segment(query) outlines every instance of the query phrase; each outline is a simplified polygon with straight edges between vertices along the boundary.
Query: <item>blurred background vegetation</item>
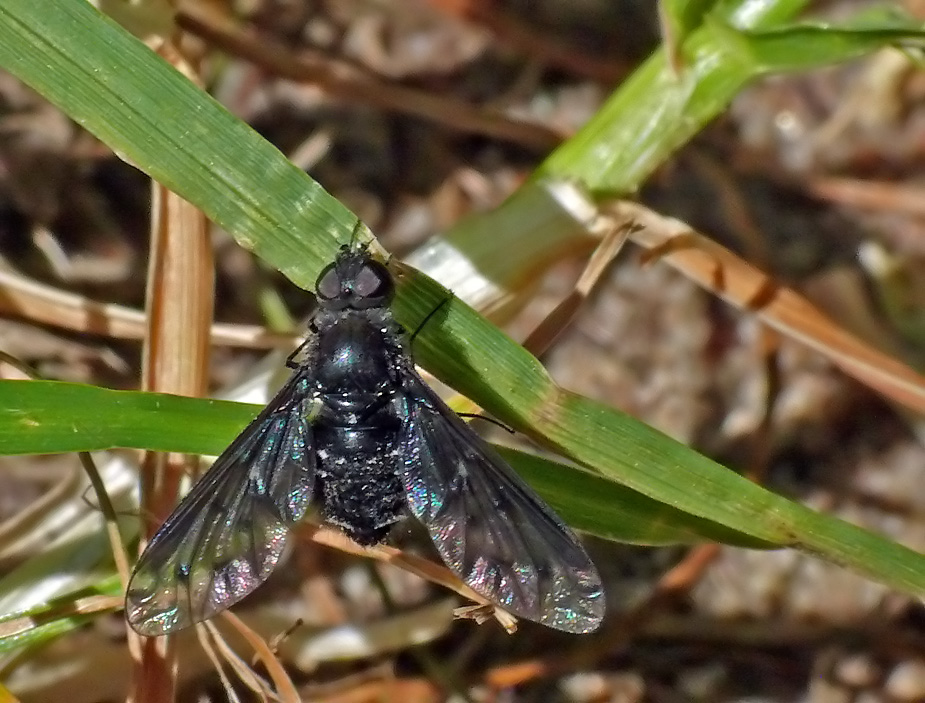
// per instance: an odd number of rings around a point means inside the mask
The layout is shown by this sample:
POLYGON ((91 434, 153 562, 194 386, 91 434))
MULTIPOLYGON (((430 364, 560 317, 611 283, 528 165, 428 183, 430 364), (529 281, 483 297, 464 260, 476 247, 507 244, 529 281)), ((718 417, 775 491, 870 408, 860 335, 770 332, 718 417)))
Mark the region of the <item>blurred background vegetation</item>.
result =
POLYGON ((0 136, 0 376, 0 453, 0 535, 0 649, 7 694, 26 701, 181 700, 266 696, 315 701, 925 700, 924 545, 922 343, 924 76, 919 65, 925 7, 919 2, 757 0, 639 1, 253 0, 241 3, 99 3, 115 25, 80 0, 57 0, 47 8, 6 0, 0 6, 0 136), (286 567, 238 611, 248 625, 176 637, 174 654, 128 639, 118 610, 120 586, 101 511, 134 551, 140 514, 149 530, 168 508, 193 461, 123 450, 94 454, 113 510, 92 493, 72 451, 118 447, 217 454, 255 408, 142 394, 139 390, 260 402, 313 305, 305 290, 353 226, 355 214, 390 252, 401 286, 395 314, 410 329, 441 299, 440 286, 397 262, 403 259, 460 297, 414 347, 424 367, 533 441, 549 462, 511 453, 512 461, 587 539, 607 585, 609 616, 599 634, 573 638, 522 622, 516 634, 452 617, 462 600, 395 565, 356 557, 330 534, 305 526, 286 567), (471 305, 542 360, 542 366, 462 303, 471 305), (152 53, 152 49, 227 107, 227 114, 152 53), (148 175, 183 196, 218 225, 149 180, 148 175), (250 626, 273 644, 242 641, 250 626), (139 462, 146 481, 140 502, 135 489, 139 462), (21 381, 29 375, 82 385, 21 381))

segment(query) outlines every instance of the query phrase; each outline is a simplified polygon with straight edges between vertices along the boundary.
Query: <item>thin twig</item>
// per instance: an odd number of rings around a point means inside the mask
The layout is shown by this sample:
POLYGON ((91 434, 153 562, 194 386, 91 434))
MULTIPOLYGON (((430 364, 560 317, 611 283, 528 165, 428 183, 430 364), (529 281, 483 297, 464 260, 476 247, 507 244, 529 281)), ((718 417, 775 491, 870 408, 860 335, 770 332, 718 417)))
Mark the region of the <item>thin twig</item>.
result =
POLYGON ((231 612, 226 610, 222 614, 223 618, 231 624, 237 632, 245 638, 266 668, 274 683, 276 691, 283 703, 300 703, 301 699, 295 686, 282 665, 262 637, 231 612))
POLYGON ((463 582, 450 570, 429 560, 406 553, 396 548, 383 544, 366 547, 361 546, 351 540, 343 533, 332 529, 303 524, 301 530, 308 530, 310 537, 314 542, 335 548, 345 552, 376 559, 396 566, 428 580, 443 586, 482 606, 491 608, 494 617, 504 629, 510 633, 516 631, 516 618, 476 592, 463 582))
MULTIPOLYGON (((0 313, 18 316, 33 322, 84 334, 98 335, 106 338, 139 340, 144 338, 147 317, 143 311, 119 305, 100 302, 38 282, 14 271, 0 269, 0 313)), ((262 326, 214 323, 211 326, 211 344, 258 349, 275 348, 291 348, 299 342, 298 336, 271 332, 262 326)))
POLYGON ((540 322, 523 343, 524 347, 536 356, 541 356, 565 330, 578 312, 603 274, 619 252, 632 230, 632 225, 625 223, 621 226, 611 226, 589 259, 573 290, 540 322))
POLYGON ((225 691, 226 697, 230 703, 241 703, 229 680, 225 672, 220 659, 209 639, 209 635, 212 634, 212 630, 207 626, 198 626, 194 628, 200 645, 213 666, 225 691))
POLYGON ((562 42, 554 36, 545 34, 504 10, 498 3, 487 0, 430 0, 431 5, 449 14, 486 28, 496 36, 499 45, 507 49, 514 49, 528 58, 565 71, 577 76, 583 76, 608 85, 616 83, 629 72, 629 66, 614 59, 593 57, 583 52, 581 47, 562 42))
POLYGON ((252 62, 274 75, 296 81, 315 83, 335 97, 429 120, 449 128, 510 141, 546 152, 558 146, 567 135, 542 125, 516 120, 488 109, 474 107, 468 103, 390 83, 347 62, 335 60, 318 52, 303 50, 296 54, 268 37, 234 27, 225 20, 216 21, 197 11, 193 13, 187 7, 175 17, 179 27, 211 43, 225 52, 252 62))

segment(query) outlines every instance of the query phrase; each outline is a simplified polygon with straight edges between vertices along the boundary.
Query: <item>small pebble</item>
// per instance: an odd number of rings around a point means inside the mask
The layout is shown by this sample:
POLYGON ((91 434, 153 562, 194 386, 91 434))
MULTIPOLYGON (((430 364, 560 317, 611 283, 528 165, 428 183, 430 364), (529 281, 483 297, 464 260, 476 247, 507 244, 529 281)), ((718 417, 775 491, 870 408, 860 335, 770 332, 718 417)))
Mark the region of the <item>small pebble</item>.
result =
POLYGON ((817 677, 810 682, 807 696, 804 700, 814 703, 852 703, 852 693, 845 687, 836 685, 831 681, 821 677, 817 677))
POLYGON ((865 688, 874 685, 878 679, 880 672, 878 665, 871 658, 868 654, 855 654, 844 657, 835 665, 834 674, 836 680, 845 685, 855 688, 865 688))
POLYGON ((567 677, 561 681, 560 686, 570 700, 579 701, 600 700, 609 694, 609 685, 604 675, 596 672, 580 672, 567 677))
POLYGON ((644 679, 638 674, 634 673, 625 672, 613 675, 608 677, 610 684, 611 701, 622 703, 636 703, 645 700, 646 687, 644 679))
POLYGON ((886 681, 885 690, 888 695, 900 701, 920 702, 925 700, 925 659, 913 659, 898 664, 889 675, 886 681))

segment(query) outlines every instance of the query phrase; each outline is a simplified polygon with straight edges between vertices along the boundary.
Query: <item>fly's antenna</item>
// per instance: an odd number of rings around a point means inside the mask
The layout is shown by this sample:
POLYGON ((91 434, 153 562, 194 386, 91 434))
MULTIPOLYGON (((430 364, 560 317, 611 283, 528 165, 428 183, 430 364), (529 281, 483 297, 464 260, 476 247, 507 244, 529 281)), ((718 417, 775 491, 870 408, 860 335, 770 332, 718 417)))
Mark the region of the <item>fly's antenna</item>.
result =
POLYGON ((361 219, 357 218, 356 222, 352 230, 351 235, 349 242, 347 246, 349 251, 356 251, 358 248, 357 243, 358 239, 358 235, 360 231, 364 226, 364 225, 361 219))

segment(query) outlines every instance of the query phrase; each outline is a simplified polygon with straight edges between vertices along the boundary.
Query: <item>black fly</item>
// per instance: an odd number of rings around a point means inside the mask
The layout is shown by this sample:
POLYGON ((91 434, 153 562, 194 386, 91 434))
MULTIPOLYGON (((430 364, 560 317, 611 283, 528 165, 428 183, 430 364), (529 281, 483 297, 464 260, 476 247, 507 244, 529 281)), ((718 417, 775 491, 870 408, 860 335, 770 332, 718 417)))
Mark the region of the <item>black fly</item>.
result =
POLYGON ((138 561, 126 592, 126 617, 133 630, 147 636, 164 635, 206 620, 245 597, 267 579, 282 555, 289 527, 301 519, 312 502, 320 505, 324 518, 364 546, 382 541, 394 523, 409 512, 424 524, 446 565, 477 592, 515 615, 569 632, 582 633, 597 629, 604 613, 601 577, 573 533, 503 460, 456 415, 419 376, 403 344, 404 332, 388 310, 394 286, 389 271, 361 246, 343 246, 335 261, 322 271, 316 285, 319 308, 311 320, 309 340, 287 360, 294 374, 251 424, 228 447, 157 532, 138 561))

